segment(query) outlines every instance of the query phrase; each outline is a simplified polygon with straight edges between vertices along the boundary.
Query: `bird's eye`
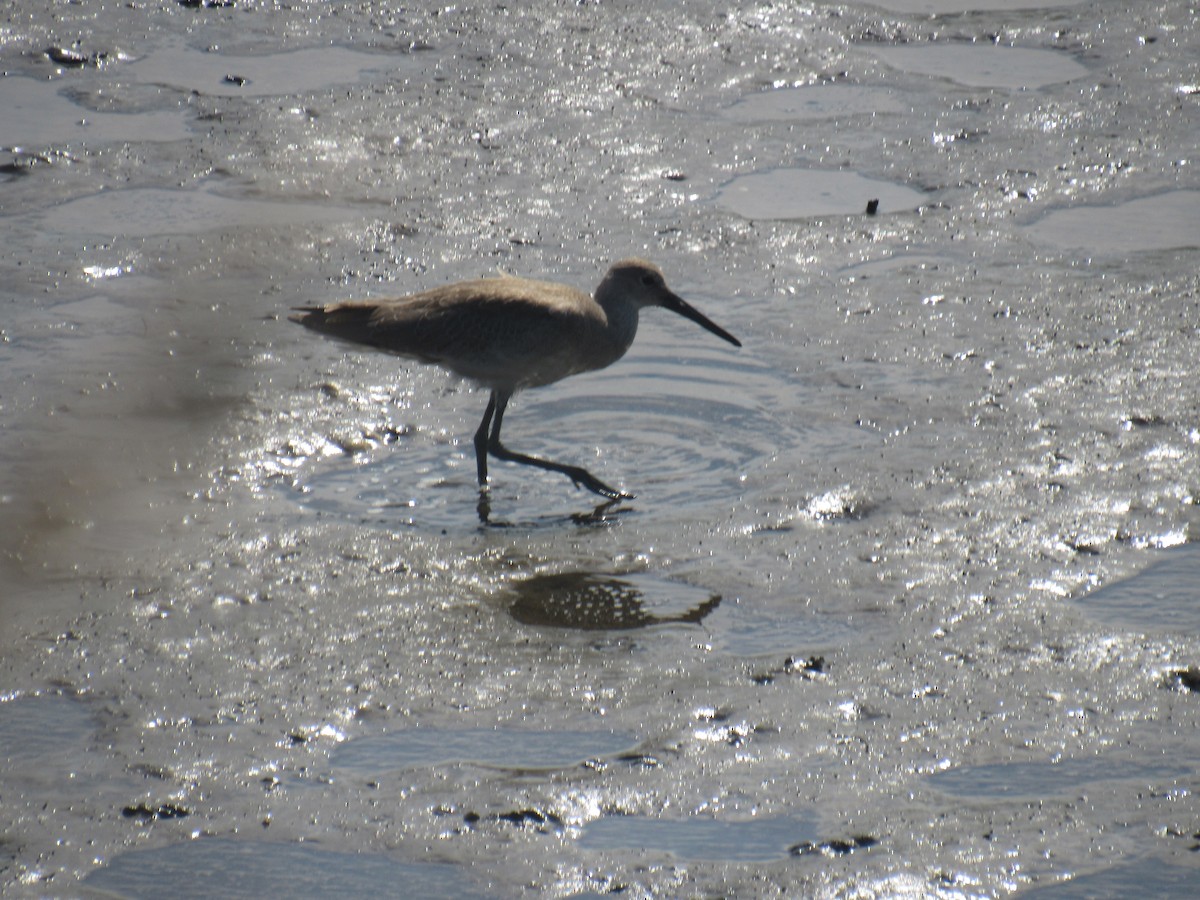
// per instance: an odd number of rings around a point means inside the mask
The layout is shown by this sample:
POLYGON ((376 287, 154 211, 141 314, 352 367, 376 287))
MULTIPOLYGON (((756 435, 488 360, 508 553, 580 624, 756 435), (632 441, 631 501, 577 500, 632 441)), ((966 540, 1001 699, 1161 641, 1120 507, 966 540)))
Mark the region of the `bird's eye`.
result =
POLYGON ((641 280, 644 285, 649 286, 653 286, 656 282, 655 275, 647 273, 649 274, 644 275, 641 280))

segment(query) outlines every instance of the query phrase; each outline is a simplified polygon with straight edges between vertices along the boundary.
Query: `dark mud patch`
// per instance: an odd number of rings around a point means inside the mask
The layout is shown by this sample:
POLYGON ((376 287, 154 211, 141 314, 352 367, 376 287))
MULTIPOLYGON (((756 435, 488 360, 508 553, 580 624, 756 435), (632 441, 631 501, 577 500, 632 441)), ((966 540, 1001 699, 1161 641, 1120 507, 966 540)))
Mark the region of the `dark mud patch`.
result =
POLYGON ((820 856, 828 858, 834 858, 844 856, 876 846, 880 843, 879 839, 868 835, 859 835, 848 838, 827 840, 818 842, 806 841, 795 845, 789 848, 789 853, 794 856, 820 856))
POLYGON ((540 833, 562 833, 565 827, 563 820, 553 812, 531 808, 522 809, 484 815, 473 811, 465 814, 463 818, 465 824, 472 828, 483 822, 489 821, 512 826, 540 833))
POLYGON ((763 685, 771 684, 779 679, 791 676, 796 676, 809 680, 824 680, 828 675, 826 663, 824 657, 815 656, 807 658, 788 657, 778 666, 756 672, 750 676, 752 681, 756 684, 763 685))
POLYGON ((128 819, 133 819, 145 824, 154 821, 186 818, 191 815, 191 811, 185 807, 172 803, 153 804, 153 803, 140 802, 136 804, 128 805, 122 809, 122 816, 128 819))
POLYGON ((1166 673, 1163 678, 1163 686, 1169 689, 1189 693, 1200 692, 1200 666, 1191 666, 1186 668, 1172 670, 1166 673))

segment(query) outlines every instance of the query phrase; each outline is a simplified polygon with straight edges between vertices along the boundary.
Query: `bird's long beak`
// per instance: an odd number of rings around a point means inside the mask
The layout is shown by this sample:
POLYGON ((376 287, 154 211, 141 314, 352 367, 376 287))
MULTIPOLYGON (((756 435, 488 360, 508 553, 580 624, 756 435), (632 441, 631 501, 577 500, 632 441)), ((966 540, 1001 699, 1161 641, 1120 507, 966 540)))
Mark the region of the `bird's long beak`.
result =
POLYGON ((707 330, 737 347, 742 346, 740 341, 708 318, 673 292, 668 292, 668 296, 662 304, 665 308, 675 312, 691 320, 707 330))

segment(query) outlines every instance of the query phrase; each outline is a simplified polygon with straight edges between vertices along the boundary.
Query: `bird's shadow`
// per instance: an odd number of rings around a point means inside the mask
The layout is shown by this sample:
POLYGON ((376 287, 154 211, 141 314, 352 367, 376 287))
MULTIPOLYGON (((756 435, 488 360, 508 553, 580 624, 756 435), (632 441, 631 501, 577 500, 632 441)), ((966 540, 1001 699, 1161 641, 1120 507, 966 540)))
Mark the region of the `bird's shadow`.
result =
MULTIPOLYGON (((565 518, 574 524, 590 526, 606 526, 616 521, 616 516, 631 511, 631 507, 619 505, 631 498, 606 499, 588 511, 571 513, 565 518)), ((511 528, 527 525, 527 522, 519 522, 493 516, 490 492, 486 488, 480 490, 477 511, 481 526, 488 528, 511 528)))

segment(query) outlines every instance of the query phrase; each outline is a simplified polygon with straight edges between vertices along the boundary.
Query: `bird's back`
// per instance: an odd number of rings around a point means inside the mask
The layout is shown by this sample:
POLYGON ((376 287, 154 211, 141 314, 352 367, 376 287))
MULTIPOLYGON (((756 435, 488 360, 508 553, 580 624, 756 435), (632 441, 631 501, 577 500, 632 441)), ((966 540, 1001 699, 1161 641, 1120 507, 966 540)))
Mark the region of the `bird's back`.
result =
POLYGON ((575 373, 606 366, 620 356, 626 348, 614 346, 603 310, 585 293, 565 285, 506 276, 461 282, 399 299, 342 302, 322 307, 304 308, 294 320, 317 331, 440 366, 489 387, 513 390, 547 384, 575 373))

